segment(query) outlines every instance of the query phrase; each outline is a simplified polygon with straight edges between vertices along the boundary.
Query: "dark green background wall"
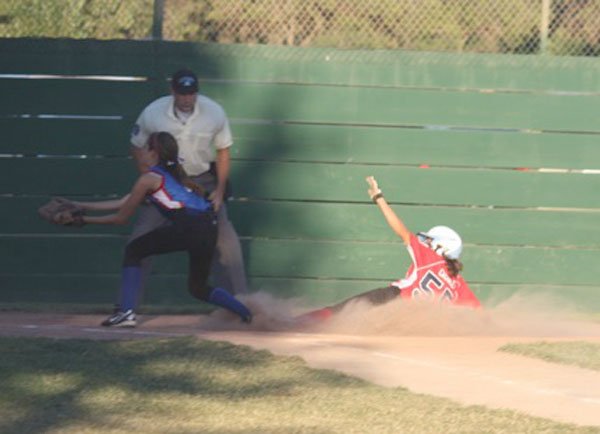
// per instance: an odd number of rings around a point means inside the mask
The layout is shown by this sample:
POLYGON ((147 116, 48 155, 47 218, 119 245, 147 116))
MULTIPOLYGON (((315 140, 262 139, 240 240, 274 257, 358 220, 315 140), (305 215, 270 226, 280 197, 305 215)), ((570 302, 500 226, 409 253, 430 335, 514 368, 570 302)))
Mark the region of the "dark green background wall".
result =
MULTIPOLYGON (((53 302, 111 303, 117 286, 121 254, 128 228, 87 227, 80 230, 54 227, 38 219, 35 209, 53 195, 100 199, 126 193, 136 174, 128 154, 128 134, 134 119, 147 103, 168 91, 166 76, 183 65, 196 69, 202 81, 202 92, 222 104, 230 116, 235 139, 232 175, 235 199, 230 203, 230 213, 240 234, 253 290, 264 290, 282 297, 301 297, 307 305, 330 302, 402 277, 409 263, 408 254, 367 198, 364 177, 375 174, 389 201, 415 232, 437 224, 449 224, 463 235, 465 275, 485 304, 492 305, 518 292, 556 295, 584 309, 600 308, 597 280, 600 249, 599 212, 600 170, 600 64, 597 59, 488 55, 471 55, 211 45, 142 41, 9 40, 0 40, 0 125, 4 134, 0 146, 0 303, 53 302)), ((148 304, 193 304, 185 289, 185 261, 180 254, 160 259, 147 296, 148 304)))

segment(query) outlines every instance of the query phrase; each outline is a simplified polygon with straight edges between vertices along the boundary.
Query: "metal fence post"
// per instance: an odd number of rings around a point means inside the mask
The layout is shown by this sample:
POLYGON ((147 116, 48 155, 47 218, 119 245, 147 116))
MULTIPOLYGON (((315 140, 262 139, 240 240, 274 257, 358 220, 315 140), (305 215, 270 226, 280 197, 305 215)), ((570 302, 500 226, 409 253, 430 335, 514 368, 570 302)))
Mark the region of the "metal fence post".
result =
POLYGON ((551 0, 542 0, 541 18, 540 29, 540 54, 548 54, 548 37, 549 33, 550 13, 550 4, 551 0))
POLYGON ((164 4, 164 0, 154 0, 153 16, 152 35, 152 39, 157 40, 161 40, 163 35, 162 36, 163 26, 164 4))

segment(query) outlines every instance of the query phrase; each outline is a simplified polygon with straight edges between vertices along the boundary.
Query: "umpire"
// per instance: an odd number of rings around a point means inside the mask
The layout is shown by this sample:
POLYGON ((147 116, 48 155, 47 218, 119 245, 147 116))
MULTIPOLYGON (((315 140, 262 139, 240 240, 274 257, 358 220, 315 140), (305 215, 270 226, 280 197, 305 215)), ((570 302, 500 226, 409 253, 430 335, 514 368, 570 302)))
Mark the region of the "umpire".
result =
MULTIPOLYGON (((230 169, 230 148, 233 142, 228 119, 224 110, 219 104, 207 97, 198 93, 198 78, 190 69, 183 69, 174 73, 171 78, 171 95, 162 97, 149 104, 140 114, 132 130, 131 137, 131 152, 140 171, 146 171, 141 158, 141 151, 146 144, 151 133, 163 131, 168 132, 174 136, 179 144, 181 164, 192 180, 203 187, 208 193, 218 217, 218 231, 216 251, 211 270, 211 275, 215 285, 237 294, 247 292, 247 284, 241 248, 238 236, 228 217, 225 201, 230 169)), ((159 213, 155 206, 142 206, 130 237, 130 241, 164 224, 168 224, 168 220, 159 213)), ((151 266, 150 260, 142 264, 144 277, 148 276, 151 266)))

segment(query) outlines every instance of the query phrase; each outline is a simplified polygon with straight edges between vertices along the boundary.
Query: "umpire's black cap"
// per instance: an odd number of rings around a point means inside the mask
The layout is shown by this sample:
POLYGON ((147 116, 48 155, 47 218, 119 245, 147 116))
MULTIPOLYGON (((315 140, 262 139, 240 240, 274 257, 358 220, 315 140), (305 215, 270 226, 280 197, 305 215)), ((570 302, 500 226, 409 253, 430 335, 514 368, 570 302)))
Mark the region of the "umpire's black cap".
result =
POLYGON ((184 95, 191 94, 198 92, 198 81, 197 77, 194 72, 188 69, 181 69, 174 73, 171 78, 171 87, 175 93, 184 95))

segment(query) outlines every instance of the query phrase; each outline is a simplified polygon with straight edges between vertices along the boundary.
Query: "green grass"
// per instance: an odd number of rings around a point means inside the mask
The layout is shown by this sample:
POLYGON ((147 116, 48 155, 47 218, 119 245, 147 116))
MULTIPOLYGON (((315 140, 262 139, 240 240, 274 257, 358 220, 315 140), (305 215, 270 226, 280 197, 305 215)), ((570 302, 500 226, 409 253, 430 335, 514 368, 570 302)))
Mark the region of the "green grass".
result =
POLYGON ((133 341, 93 341, 38 338, 0 338, 0 433, 11 433, 201 433, 437 433, 597 433, 599 429, 579 427, 527 416, 509 410, 491 410, 478 406, 460 406, 450 400, 415 394, 401 388, 384 388, 334 371, 310 369, 299 357, 275 357, 270 352, 219 342, 200 341, 194 338, 152 339, 133 341))
POLYGON ((600 344, 581 341, 567 342, 549 342, 544 341, 540 342, 523 344, 508 344, 501 347, 499 350, 536 358, 555 363, 573 365, 584 368, 600 371, 600 344))

